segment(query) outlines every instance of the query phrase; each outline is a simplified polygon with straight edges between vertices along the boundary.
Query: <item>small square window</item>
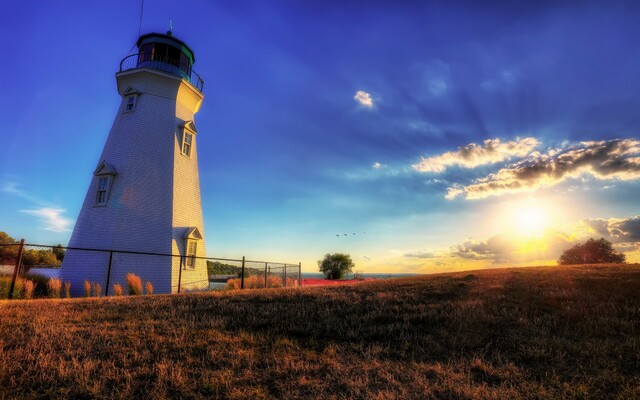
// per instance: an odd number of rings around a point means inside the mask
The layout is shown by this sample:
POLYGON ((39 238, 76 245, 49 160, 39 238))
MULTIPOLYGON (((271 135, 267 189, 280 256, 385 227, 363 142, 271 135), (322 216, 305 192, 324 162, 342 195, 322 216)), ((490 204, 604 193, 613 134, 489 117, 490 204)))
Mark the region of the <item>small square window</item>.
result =
POLYGON ((190 157, 193 139, 193 134, 188 132, 185 130, 183 133, 182 150, 182 154, 183 154, 190 157))
POLYGON ((130 112, 134 110, 135 109, 136 101, 136 97, 135 95, 132 95, 128 96, 126 101, 125 112, 130 112))

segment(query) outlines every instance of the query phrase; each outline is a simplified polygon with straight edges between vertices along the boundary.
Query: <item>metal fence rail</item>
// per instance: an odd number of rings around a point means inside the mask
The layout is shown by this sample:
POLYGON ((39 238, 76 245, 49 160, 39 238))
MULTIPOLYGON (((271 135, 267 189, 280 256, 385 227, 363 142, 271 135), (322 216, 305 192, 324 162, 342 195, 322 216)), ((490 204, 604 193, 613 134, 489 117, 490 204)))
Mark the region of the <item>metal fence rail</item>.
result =
POLYGON ((81 297, 118 296, 126 293, 141 294, 180 293, 186 291, 201 291, 219 288, 242 289, 301 286, 301 263, 294 264, 242 259, 230 259, 210 257, 202 257, 123 250, 114 250, 26 244, 23 239, 20 243, 0 244, 0 299, 46 297, 81 297))

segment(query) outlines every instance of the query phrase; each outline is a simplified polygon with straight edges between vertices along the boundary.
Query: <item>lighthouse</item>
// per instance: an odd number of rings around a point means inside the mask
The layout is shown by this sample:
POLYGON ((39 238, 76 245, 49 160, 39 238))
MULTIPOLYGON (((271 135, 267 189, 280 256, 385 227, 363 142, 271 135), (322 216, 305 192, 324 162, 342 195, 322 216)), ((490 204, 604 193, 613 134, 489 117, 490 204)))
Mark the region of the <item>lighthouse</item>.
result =
POLYGON ((111 285, 118 283, 124 286, 126 273, 132 273, 153 284, 155 293, 173 293, 181 290, 208 288, 206 260, 198 258, 206 256, 198 167, 197 143, 199 134, 194 118, 203 100, 203 81, 192 68, 195 61, 195 54, 184 42, 168 34, 151 33, 140 36, 136 44, 138 52, 123 59, 115 76, 121 100, 105 145, 93 171, 87 171, 90 179, 86 195, 69 243, 69 247, 61 268, 61 280, 71 283, 72 296, 81 295, 84 281, 100 284, 113 294, 111 285), (79 249, 111 250, 106 252, 79 249))

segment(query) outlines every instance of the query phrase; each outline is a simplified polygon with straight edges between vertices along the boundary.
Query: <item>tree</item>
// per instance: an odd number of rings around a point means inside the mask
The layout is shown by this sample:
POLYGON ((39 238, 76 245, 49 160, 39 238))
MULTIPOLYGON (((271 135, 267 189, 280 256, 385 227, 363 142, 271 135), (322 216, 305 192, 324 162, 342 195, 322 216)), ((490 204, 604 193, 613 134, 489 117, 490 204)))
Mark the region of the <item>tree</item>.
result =
POLYGON ((66 253, 65 249, 63 248, 61 244, 59 244, 53 248, 52 249, 53 252, 56 258, 59 262, 62 262, 66 253))
POLYGON ((323 260, 318 261, 319 270, 329 279, 339 279, 343 278, 345 274, 350 273, 355 266, 349 254, 335 253, 333 254, 326 254, 323 260))
MULTIPOLYGON (((0 246, 0 264, 5 263, 12 264, 16 262, 16 258, 18 253, 19 246, 14 245, 12 246, 0 246)), ((6 233, 0 230, 0 244, 6 244, 4 245, 13 244, 19 243, 13 238, 6 233)))
POLYGON ((613 248, 612 243, 602 238, 598 240, 591 238, 583 244, 578 244, 569 249, 565 250, 558 261, 559 265, 583 264, 606 263, 624 263, 626 259, 625 255, 617 252, 613 248))

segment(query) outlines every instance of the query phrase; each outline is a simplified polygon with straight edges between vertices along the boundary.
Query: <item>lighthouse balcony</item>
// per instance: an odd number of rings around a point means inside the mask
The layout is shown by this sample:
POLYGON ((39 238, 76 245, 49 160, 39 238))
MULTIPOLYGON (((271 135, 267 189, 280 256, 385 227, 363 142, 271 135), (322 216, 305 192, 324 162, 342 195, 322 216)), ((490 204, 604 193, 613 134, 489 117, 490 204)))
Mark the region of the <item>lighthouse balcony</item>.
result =
POLYGON ((201 92, 203 91, 204 81, 191 67, 189 63, 170 57, 144 53, 140 53, 127 56, 120 62, 120 72, 136 69, 143 69, 143 68, 161 71, 173 75, 181 77, 191 83, 195 88, 201 92))

